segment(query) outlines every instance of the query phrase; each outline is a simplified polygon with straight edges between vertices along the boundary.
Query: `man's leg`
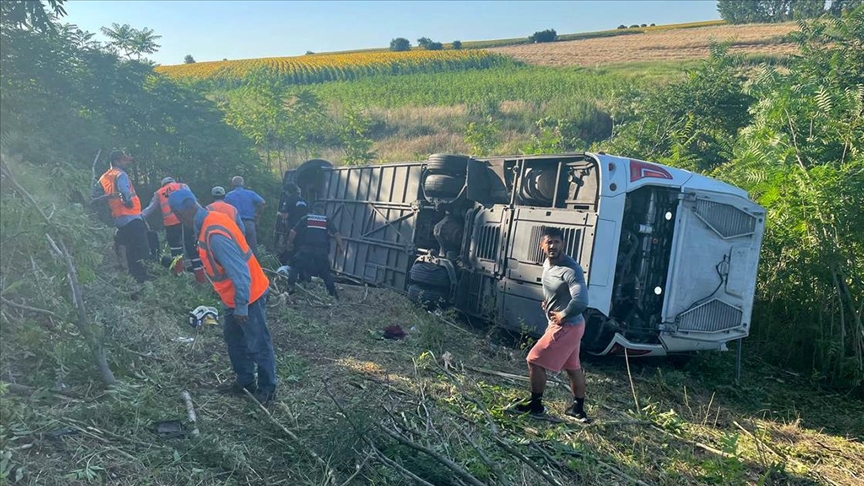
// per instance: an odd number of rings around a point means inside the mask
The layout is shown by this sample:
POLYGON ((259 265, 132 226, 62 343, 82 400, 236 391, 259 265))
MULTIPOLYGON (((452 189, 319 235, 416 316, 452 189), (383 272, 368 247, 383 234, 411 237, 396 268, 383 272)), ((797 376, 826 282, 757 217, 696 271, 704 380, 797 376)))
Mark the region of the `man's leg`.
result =
POLYGON ((187 261, 189 262, 189 268, 186 270, 193 272, 198 283, 205 283, 206 279, 203 268, 203 265, 198 253, 197 246, 197 241, 194 230, 183 226, 183 244, 187 261))
POLYGON ((572 338, 574 341, 572 351, 563 367, 567 372, 573 396, 573 405, 566 412, 567 415, 574 417, 582 423, 591 423, 584 409, 586 387, 586 383, 584 371, 581 366, 580 357, 581 338, 584 335, 585 325, 581 324, 571 328, 572 338))
POLYGON ((244 236, 246 237, 247 243, 252 252, 257 256, 257 232, 256 223, 251 220, 243 220, 245 228, 244 236))
POLYGON ((220 387, 220 392, 235 393, 243 393, 241 388, 245 388, 253 392, 256 390, 255 383, 255 364, 251 354, 248 349, 243 326, 237 323, 234 318, 233 309, 226 309, 223 329, 223 333, 232 367, 236 375, 236 383, 230 386, 224 387, 220 387))
POLYGON ((528 364, 529 371, 529 377, 532 395, 537 393, 540 397, 544 393, 547 381, 547 374, 546 369, 541 366, 531 363, 528 364))
POLYGON ((128 268, 131 275, 140 283, 146 281, 148 277, 144 262, 149 254, 149 250, 147 241, 146 226, 142 219, 134 219, 121 228, 120 227, 119 234, 120 238, 126 248, 126 256, 128 268))
MULTIPOLYGON (((165 227, 167 241, 169 246, 171 259, 172 262, 183 255, 183 231, 182 224, 178 224, 165 227)), ((183 266, 182 257, 172 268, 173 271, 178 274, 182 272, 183 266)))
POLYGON ((270 334, 266 321, 266 304, 269 293, 265 294, 249 306, 249 314, 248 319, 244 326, 244 335, 247 348, 257 364, 258 378, 258 393, 255 397, 264 402, 272 399, 275 393, 276 383, 275 358, 270 334))
POLYGON ((317 272, 324 282, 329 294, 338 300, 338 295, 330 266, 329 257, 325 254, 318 254, 315 259, 316 272, 317 272))

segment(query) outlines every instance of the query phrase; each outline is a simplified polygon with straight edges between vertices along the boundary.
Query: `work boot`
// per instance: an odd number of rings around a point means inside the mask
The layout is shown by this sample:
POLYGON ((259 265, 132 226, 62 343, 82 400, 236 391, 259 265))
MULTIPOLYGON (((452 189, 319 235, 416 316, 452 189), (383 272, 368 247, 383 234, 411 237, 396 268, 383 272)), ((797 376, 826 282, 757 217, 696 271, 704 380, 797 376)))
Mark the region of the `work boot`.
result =
POLYGON ((185 259, 182 258, 175 260, 173 265, 171 268, 172 272, 176 275, 179 275, 183 273, 184 267, 184 260, 185 259))
POLYGON ((275 391, 269 392, 263 390, 259 390, 253 394, 255 399, 262 405, 266 406, 275 399, 275 391))
POLYGON ((587 415, 585 411, 583 406, 579 403, 575 403, 565 411, 566 415, 574 419, 578 422, 582 424, 591 424, 591 419, 587 415))
POLYGON ((541 401, 533 401, 528 399, 517 402, 508 408, 509 411, 522 414, 530 414, 531 416, 538 417, 545 415, 545 408, 541 401))
POLYGON ((228 395, 245 396, 244 388, 254 395, 257 391, 257 384, 254 382, 244 385, 242 385, 236 381, 229 384, 224 384, 219 386, 216 390, 218 394, 228 395))

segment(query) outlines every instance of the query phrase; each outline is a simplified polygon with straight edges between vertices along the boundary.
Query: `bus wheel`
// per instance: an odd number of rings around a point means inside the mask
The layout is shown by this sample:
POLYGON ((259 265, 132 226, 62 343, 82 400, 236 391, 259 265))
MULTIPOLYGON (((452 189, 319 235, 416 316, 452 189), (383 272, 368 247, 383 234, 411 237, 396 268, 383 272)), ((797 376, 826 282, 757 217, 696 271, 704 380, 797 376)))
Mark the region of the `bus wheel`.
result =
POLYGON ((408 296, 410 300, 421 305, 424 309, 431 310, 438 308, 446 308, 449 304, 448 300, 449 296, 449 292, 443 289, 412 284, 408 289, 408 296))

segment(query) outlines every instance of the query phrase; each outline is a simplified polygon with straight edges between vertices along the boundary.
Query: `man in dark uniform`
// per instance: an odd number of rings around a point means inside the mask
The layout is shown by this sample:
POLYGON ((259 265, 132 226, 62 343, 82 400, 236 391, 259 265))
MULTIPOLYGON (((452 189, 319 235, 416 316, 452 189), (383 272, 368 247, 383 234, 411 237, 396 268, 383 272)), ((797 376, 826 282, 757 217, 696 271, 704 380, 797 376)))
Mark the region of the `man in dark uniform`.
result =
POLYGON ((277 248, 280 262, 284 265, 290 264, 292 258, 296 252, 287 252, 287 242, 290 231, 295 227, 300 218, 308 214, 308 204, 301 196, 299 187, 294 182, 288 182, 283 185, 283 189, 277 213, 277 218, 274 230, 275 248, 277 248))
POLYGON ((336 238, 336 256, 341 255, 343 248, 342 237, 332 222, 324 213, 325 205, 321 202, 316 202, 312 207, 311 213, 301 218, 290 232, 288 236, 287 248, 290 253, 296 244, 297 250, 294 260, 295 264, 290 269, 288 279, 289 293, 293 293, 299 272, 306 272, 311 276, 317 275, 322 278, 329 293, 333 297, 338 298, 335 285, 331 271, 329 258, 330 238, 336 238))

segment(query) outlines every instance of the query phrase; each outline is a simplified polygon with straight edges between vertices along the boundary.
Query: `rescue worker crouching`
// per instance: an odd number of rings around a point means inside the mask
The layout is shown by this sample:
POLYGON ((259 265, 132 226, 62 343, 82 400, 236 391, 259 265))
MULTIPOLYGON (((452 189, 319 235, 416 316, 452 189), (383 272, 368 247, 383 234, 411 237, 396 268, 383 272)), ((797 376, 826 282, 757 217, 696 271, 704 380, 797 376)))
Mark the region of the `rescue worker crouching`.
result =
POLYGON ((230 217, 217 211, 209 211, 198 204, 197 199, 189 189, 181 189, 169 195, 169 206, 182 224, 195 230, 198 235, 198 252, 207 275, 225 307, 223 332, 230 360, 236 375, 236 382, 218 388, 219 393, 243 395, 246 389, 263 405, 275 398, 276 384, 275 359, 270 333, 266 321, 266 305, 268 296, 269 282, 240 229, 230 217))
POLYGON ((297 252, 293 259, 295 264, 290 268, 288 278, 289 294, 293 292, 299 274, 305 271, 308 275, 321 277, 330 295, 338 299, 338 295, 333 278, 329 259, 330 237, 336 238, 336 256, 341 255, 343 248, 342 237, 329 218, 324 213, 325 207, 323 203, 317 201, 312 207, 311 213, 301 218, 288 235, 287 251, 291 251, 296 244, 297 252))
POLYGON ((172 268, 175 274, 179 274, 185 269, 193 272, 198 283, 206 282, 200 258, 197 255, 194 232, 190 229, 184 229, 177 216, 173 214, 167 201, 171 193, 181 189, 189 189, 186 184, 177 182, 171 177, 164 177, 161 182, 161 187, 155 191, 149 204, 142 212, 142 216, 146 219, 158 208, 160 209, 170 252, 171 260, 175 262, 172 268))

